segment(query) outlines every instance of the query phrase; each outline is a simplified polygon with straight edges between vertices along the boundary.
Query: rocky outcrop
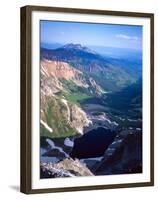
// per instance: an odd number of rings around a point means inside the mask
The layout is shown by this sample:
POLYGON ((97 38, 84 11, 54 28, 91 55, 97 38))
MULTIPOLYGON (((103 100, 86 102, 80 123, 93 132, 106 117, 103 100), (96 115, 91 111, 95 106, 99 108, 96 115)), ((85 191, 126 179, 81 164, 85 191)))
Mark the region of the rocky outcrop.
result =
POLYGON ((68 81, 70 80, 74 82, 78 86, 87 88, 88 86, 82 72, 74 68, 67 63, 59 61, 55 61, 43 60, 41 62, 41 71, 43 74, 44 72, 47 77, 53 77, 54 80, 54 77, 59 80, 62 79, 64 79, 68 81))
POLYGON ((85 176, 93 176, 93 173, 83 164, 78 160, 68 159, 64 159, 64 160, 54 164, 52 163, 41 163, 40 167, 41 173, 41 178, 49 178, 66 177, 85 176))
POLYGON ((98 94, 99 95, 101 95, 106 92, 100 87, 101 86, 97 84, 95 80, 91 77, 89 79, 89 87, 92 88, 93 91, 91 92, 98 94))
POLYGON ((61 178, 66 177, 75 177, 75 175, 74 174, 69 172, 69 171, 61 169, 58 169, 53 166, 54 165, 50 163, 46 164, 48 163, 42 163, 40 167, 40 178, 58 178, 63 177, 61 178))
POLYGON ((93 172, 97 175, 119 174, 134 173, 141 173, 142 171, 142 133, 141 131, 131 130, 125 130, 123 131, 122 131, 118 134, 113 142, 108 148, 105 152, 105 153, 102 160, 94 166, 93 167, 93 172))
POLYGON ((84 75, 80 70, 76 69, 69 64, 65 62, 57 61, 41 60, 41 86, 45 93, 46 94, 50 95, 51 93, 56 93, 62 90, 66 90, 65 89, 60 81, 62 80, 71 81, 76 85, 80 87, 86 88, 92 93, 100 95, 105 91, 97 84, 95 80, 91 77, 87 79, 84 75))
POLYGON ((75 105, 71 105, 70 108, 70 123, 72 127, 76 129, 78 133, 83 134, 83 128, 87 126, 89 126, 90 123, 92 123, 87 117, 87 115, 81 108, 74 104, 75 105))
POLYGON ((41 79, 41 96, 54 96, 54 94, 55 94, 63 90, 64 90, 64 89, 60 81, 55 77, 47 77, 49 78, 45 78, 41 79))

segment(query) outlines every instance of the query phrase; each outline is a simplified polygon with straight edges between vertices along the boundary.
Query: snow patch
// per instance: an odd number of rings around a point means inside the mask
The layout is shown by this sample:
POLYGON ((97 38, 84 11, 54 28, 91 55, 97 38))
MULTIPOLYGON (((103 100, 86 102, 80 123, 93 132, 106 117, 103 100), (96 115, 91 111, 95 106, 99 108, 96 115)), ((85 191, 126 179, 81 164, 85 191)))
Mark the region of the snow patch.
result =
POLYGON ((72 147, 74 146, 74 142, 69 139, 70 138, 65 138, 64 143, 65 146, 72 147))
POLYGON ((120 139, 115 141, 110 145, 112 145, 117 144, 122 142, 124 140, 120 139))
POLYGON ((99 157, 97 157, 89 158, 81 159, 82 162, 90 160, 99 161, 101 161, 103 158, 103 156, 99 157))
POLYGON ((46 123, 42 120, 40 120, 41 124, 50 132, 52 133, 53 131, 54 130, 50 127, 49 127, 47 123, 46 123))
POLYGON ((66 156, 65 157, 69 158, 68 157, 70 156, 66 153, 65 153, 61 147, 55 146, 54 142, 51 140, 47 138, 46 141, 51 147, 51 149, 57 149, 62 153, 66 156))
POLYGON ((114 121, 115 122, 111 122, 115 125, 118 126, 119 124, 114 121))
POLYGON ((133 122, 137 122, 139 120, 131 119, 129 117, 128 121, 133 122))
POLYGON ((117 117, 122 121, 125 121, 125 119, 121 117, 117 117))
POLYGON ((41 156, 40 161, 40 162, 45 163, 51 162, 52 163, 56 163, 61 159, 59 159, 56 157, 55 157, 41 156))
POLYGON ((112 124, 116 126, 120 125, 114 121, 112 121, 114 122, 110 121, 110 119, 105 118, 105 122, 106 121, 110 124, 112 124))

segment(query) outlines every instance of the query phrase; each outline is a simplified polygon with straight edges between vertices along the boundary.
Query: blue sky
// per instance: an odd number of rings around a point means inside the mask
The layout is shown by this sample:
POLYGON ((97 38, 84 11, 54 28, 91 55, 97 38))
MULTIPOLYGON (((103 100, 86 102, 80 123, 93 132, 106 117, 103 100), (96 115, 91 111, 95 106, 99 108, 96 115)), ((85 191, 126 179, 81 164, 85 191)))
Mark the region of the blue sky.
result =
POLYGON ((66 22, 44 21, 43 20, 40 22, 41 28, 41 43, 48 43, 46 44, 59 43, 63 44, 70 43, 79 43, 86 46, 87 45, 92 45, 110 47, 124 48, 140 50, 142 49, 142 26, 121 25, 109 24, 100 24, 84 23, 66 22))

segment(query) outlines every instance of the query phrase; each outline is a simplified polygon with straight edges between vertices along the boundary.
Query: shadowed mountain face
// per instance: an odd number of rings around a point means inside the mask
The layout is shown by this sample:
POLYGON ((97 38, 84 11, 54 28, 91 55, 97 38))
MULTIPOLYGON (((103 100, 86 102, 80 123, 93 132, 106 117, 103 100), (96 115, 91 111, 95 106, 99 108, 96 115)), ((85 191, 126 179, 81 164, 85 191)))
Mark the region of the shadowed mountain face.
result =
POLYGON ((121 132, 117 134, 117 136, 113 142, 108 148, 105 152, 102 160, 94 166, 93 167, 94 173, 98 175, 119 174, 138 173, 142 173, 142 135, 141 131, 127 131, 127 130, 121 132))
POLYGON ((106 100, 109 106, 113 107, 113 108, 121 110, 125 112, 129 110, 130 109, 138 109, 142 107, 142 79, 140 79, 135 83, 130 85, 121 90, 121 91, 110 94, 108 96, 106 100))
MULTIPOLYGON (((90 49, 79 44, 68 44, 54 50, 43 48, 41 48, 41 59, 44 60, 44 59, 56 61, 60 61, 68 63, 73 67, 83 72, 88 76, 92 76, 95 80, 104 90, 109 91, 117 91, 130 84, 135 82, 138 77, 135 74, 135 78, 133 75, 134 73, 129 69, 124 67, 124 63, 125 62, 114 59, 110 59, 101 55, 90 49)), ((128 63, 126 63, 126 66, 128 66, 128 63)))
POLYGON ((98 129, 95 130, 95 129, 91 131, 83 136, 75 140, 75 142, 73 150, 70 155, 74 158, 80 158, 78 159, 87 158, 91 158, 96 157, 103 156, 105 151, 108 147, 113 141, 116 135, 116 132, 111 130, 102 128, 98 128, 98 129))

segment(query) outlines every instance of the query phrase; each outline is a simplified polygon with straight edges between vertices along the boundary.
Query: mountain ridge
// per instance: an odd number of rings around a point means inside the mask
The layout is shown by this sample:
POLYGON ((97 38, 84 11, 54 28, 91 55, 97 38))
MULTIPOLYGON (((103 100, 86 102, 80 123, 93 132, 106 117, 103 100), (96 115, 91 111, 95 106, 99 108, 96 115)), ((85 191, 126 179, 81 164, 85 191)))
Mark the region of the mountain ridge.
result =
POLYGON ((49 49, 41 48, 41 60, 47 59, 48 60, 58 61, 65 62, 69 64, 73 67, 81 71, 88 76, 90 75, 105 91, 117 91, 130 84, 136 81, 136 78, 133 77, 133 74, 130 74, 130 70, 124 69, 126 68, 119 66, 115 61, 115 63, 109 59, 104 58, 103 56, 86 47, 79 44, 74 44, 70 43, 56 49, 51 50, 49 49), (104 76, 104 81, 102 80, 102 76, 104 76))
POLYGON ((89 48, 80 44, 68 43, 69 44, 65 44, 64 46, 57 48, 59 49, 63 49, 61 48, 73 50, 86 51, 87 53, 98 54, 98 53, 93 50, 92 50, 89 48))

